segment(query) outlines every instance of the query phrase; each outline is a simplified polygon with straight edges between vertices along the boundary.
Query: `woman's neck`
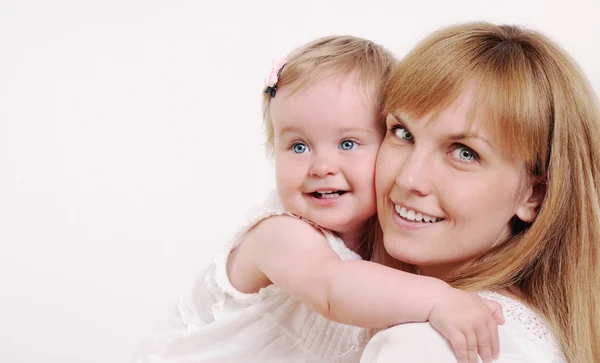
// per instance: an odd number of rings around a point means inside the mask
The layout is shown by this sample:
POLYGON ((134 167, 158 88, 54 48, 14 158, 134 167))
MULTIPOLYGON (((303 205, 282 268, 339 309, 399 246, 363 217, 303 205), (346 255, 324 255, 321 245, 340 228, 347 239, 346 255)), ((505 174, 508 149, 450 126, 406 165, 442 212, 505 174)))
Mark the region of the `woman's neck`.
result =
POLYGON ((365 242, 367 232, 365 226, 355 230, 343 232, 337 232, 337 235, 343 240, 345 245, 351 250, 358 254, 365 259, 365 252, 368 247, 365 242))
MULTIPOLYGON (((448 283, 450 276, 450 272, 456 271, 460 268, 468 268, 468 263, 463 263, 459 264, 432 265, 426 266, 416 266, 419 274, 440 279, 448 283)), ((514 286, 494 291, 514 299, 526 304, 529 302, 518 287, 514 286)))
POLYGON ((451 271, 453 271, 459 266, 448 264, 439 264, 441 265, 436 265, 416 266, 418 273, 421 275, 432 277, 445 281, 447 281, 451 271))

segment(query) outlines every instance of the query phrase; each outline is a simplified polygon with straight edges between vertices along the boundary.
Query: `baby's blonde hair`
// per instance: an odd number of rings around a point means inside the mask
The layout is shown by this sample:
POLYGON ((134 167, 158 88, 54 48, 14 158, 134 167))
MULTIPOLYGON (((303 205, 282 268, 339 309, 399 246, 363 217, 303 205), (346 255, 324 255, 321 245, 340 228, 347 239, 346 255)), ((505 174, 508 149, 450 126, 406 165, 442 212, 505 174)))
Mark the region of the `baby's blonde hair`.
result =
MULTIPOLYGON (((293 93, 306 89, 318 81, 327 78, 345 76, 357 71, 359 84, 363 86, 370 100, 377 105, 377 115, 381 115, 381 98, 384 85, 396 61, 393 55, 383 47, 369 40, 351 36, 328 36, 313 41, 302 46, 291 52, 278 80, 277 89, 293 86, 293 93)), ((267 146, 271 148, 274 140, 273 121, 270 115, 270 105, 272 98, 269 94, 263 93, 263 115, 267 136, 267 146)))
MULTIPOLYGON (((560 342, 568 361, 572 363, 600 362, 600 147, 600 113, 594 91, 577 65, 559 46, 538 32, 514 26, 499 26, 487 23, 469 23, 445 28, 427 37, 402 60, 391 76, 383 112, 402 112, 417 118, 431 113, 436 114, 452 103, 469 85, 476 84, 476 94, 470 115, 482 115, 504 145, 525 160, 532 181, 545 190, 545 198, 534 222, 528 225, 515 219, 512 234, 507 240, 488 251, 465 269, 457 270, 447 281, 453 286, 471 291, 507 289, 535 309, 548 320, 560 342)), ((379 237, 375 246, 375 260, 409 270, 388 256, 379 237)))
MULTIPOLYGON (((355 72, 357 76, 358 86, 362 88, 368 98, 375 106, 376 116, 381 117, 385 85, 393 68, 398 63, 393 54, 380 45, 368 40, 352 36, 327 36, 308 43, 294 50, 290 54, 277 83, 277 89, 292 87, 291 95, 308 88, 319 81, 328 78, 347 76, 355 72)), ((377 216, 369 219, 358 251, 364 259, 370 259, 378 225, 377 216)), ((266 130, 268 149, 272 149, 274 142, 274 132, 273 121, 270 114, 271 95, 263 92, 263 118, 266 130)), ((386 129, 381 118, 382 131, 386 129)))

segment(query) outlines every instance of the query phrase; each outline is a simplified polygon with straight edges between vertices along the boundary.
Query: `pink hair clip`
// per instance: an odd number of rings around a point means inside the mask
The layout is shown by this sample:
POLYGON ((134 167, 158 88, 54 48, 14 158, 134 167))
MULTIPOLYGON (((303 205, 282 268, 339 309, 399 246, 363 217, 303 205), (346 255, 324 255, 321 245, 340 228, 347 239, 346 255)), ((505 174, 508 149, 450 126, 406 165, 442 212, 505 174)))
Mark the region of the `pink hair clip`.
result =
POLYGON ((287 61, 286 56, 281 58, 273 58, 271 73, 265 78, 265 84, 267 88, 265 89, 265 93, 271 95, 271 97, 275 97, 277 87, 277 83, 284 67, 287 61))

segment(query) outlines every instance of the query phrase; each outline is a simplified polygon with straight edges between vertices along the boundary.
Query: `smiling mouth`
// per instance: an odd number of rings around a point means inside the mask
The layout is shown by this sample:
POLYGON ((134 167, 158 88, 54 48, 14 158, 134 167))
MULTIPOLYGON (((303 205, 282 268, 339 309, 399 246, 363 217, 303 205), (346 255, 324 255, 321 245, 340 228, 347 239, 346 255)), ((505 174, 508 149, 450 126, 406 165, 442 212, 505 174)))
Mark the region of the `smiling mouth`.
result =
POLYGON ((309 194, 318 199, 330 199, 338 197, 346 193, 346 191, 340 190, 329 190, 325 191, 317 191, 309 194))
POLYGON ((425 215, 419 212, 402 207, 398 205, 394 205, 395 212, 403 219, 409 222, 418 223, 436 223, 444 220, 444 218, 437 217, 433 216, 425 215))

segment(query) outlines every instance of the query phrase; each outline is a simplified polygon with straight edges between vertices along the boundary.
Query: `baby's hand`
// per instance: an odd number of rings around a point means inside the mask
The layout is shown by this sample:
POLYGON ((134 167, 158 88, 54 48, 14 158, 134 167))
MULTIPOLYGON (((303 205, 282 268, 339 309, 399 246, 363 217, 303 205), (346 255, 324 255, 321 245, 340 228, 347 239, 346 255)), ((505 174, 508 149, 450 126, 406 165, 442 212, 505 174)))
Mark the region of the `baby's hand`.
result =
POLYGON ((493 301, 485 300, 476 294, 452 288, 448 293, 444 294, 434 306, 429 317, 429 321, 435 329, 439 331, 451 344, 455 352, 458 363, 478 363, 477 355, 479 355, 484 363, 492 362, 492 359, 498 359, 499 351, 498 324, 504 324, 504 318, 501 305, 493 301))

